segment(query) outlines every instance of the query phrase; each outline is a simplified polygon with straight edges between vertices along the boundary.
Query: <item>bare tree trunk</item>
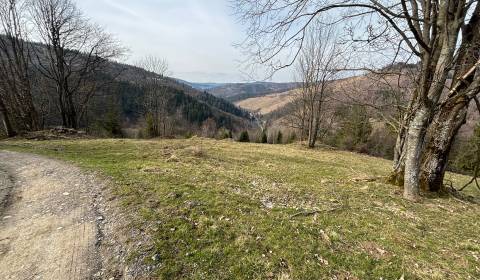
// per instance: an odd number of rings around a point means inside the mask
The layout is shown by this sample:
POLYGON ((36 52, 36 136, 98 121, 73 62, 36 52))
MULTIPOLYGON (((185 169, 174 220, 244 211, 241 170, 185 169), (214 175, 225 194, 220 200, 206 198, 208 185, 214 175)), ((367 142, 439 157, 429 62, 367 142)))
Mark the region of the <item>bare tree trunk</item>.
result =
POLYGON ((13 137, 17 134, 13 128, 11 123, 10 120, 9 113, 8 113, 4 103, 3 104, 3 100, 0 99, 0 114, 2 115, 3 119, 3 123, 8 137, 13 137))
POLYGON ((399 132, 397 136, 394 152, 393 166, 393 170, 389 176, 388 181, 391 184, 399 186, 404 186, 405 162, 405 151, 406 137, 407 131, 406 127, 402 127, 399 132))
POLYGON ((419 108, 410 124, 407 135, 405 157, 404 196, 405 199, 413 201, 417 201, 420 193, 419 186, 421 159, 423 148, 426 132, 426 126, 428 125, 429 113, 429 109, 423 106, 419 108))
POLYGON ((388 182, 394 185, 403 187, 404 185, 405 168, 406 148, 407 136, 408 132, 408 128, 410 124, 410 120, 411 116, 410 117, 411 109, 412 102, 411 100, 409 108, 406 112, 404 116, 400 127, 399 127, 394 150, 393 169, 388 179, 388 182))
POLYGON ((68 95, 66 99, 67 99, 67 108, 68 108, 67 112, 68 127, 70 128, 77 129, 78 127, 78 123, 76 109, 71 95, 68 95))
POLYGON ((316 137, 314 129, 314 117, 313 108, 311 108, 308 124, 308 133, 309 131, 308 140, 308 147, 310 148, 314 148, 315 144, 315 142, 314 138, 316 137))
POLYGON ((434 125, 430 128, 430 138, 425 151, 423 159, 421 178, 421 190, 428 192, 440 192, 443 188, 443 181, 450 151, 456 135, 461 127, 466 121, 468 106, 465 106, 464 102, 461 101, 458 103, 449 104, 443 107, 440 113, 436 117, 433 122, 434 125))

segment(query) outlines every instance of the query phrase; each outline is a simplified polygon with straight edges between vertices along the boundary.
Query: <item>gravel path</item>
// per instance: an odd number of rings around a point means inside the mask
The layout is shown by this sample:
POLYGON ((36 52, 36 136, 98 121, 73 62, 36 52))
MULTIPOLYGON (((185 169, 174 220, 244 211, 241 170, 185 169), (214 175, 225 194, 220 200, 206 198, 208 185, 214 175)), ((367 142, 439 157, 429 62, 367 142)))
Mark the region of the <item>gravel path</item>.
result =
POLYGON ((102 225, 104 218, 98 211, 97 202, 101 183, 92 175, 85 174, 78 168, 62 162, 28 154, 0 151, 0 279, 92 279, 101 269, 101 263, 98 245, 102 237, 102 225))

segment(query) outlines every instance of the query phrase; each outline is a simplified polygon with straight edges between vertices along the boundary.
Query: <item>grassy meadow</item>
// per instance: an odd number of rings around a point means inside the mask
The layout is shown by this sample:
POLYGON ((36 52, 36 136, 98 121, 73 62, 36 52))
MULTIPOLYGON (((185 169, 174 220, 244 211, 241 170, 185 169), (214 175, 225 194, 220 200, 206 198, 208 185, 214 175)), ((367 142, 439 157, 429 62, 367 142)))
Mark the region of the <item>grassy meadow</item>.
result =
MULTIPOLYGON (((145 261, 154 267, 154 275, 163 279, 403 279, 480 279, 480 205, 449 196, 426 198, 420 203, 413 203, 403 200, 399 189, 383 183, 381 178, 387 175, 391 165, 389 161, 358 154, 328 149, 309 150, 298 145, 265 145, 193 138, 185 140, 112 140, 0 141, 0 149, 34 153, 68 161, 88 170, 96 170, 112 180, 111 190, 121 203, 122 211, 132 212, 137 219, 129 226, 142 228, 151 238, 151 243, 139 247, 136 254, 145 255, 145 261)), ((467 177, 449 174, 449 178, 457 187, 468 181, 467 177)), ((480 192, 471 188, 469 195, 480 197, 480 192)))

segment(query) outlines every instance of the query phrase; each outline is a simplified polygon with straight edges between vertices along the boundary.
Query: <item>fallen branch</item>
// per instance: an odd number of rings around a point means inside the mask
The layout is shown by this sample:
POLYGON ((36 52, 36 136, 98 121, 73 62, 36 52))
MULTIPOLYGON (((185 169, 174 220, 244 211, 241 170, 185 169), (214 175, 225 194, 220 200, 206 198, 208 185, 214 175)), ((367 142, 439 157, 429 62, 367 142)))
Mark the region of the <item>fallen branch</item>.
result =
POLYGON ((478 177, 477 175, 475 176, 466 184, 461 188, 457 191, 462 191, 474 182, 475 182, 476 187, 480 190, 480 185, 478 181, 478 177))
POLYGON ((299 216, 308 216, 313 215, 319 213, 324 213, 333 212, 337 210, 339 210, 343 208, 343 205, 341 206, 329 209, 317 210, 309 211, 305 211, 299 212, 290 216, 290 219, 292 219, 299 216))

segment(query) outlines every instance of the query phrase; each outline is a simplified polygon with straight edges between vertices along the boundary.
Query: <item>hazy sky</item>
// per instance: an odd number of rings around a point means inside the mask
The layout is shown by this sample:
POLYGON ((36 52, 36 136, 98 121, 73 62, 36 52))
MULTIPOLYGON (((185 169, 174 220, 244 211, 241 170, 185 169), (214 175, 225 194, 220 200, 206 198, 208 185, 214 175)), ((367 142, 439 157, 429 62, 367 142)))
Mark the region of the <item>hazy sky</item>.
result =
MULTIPOLYGON (((91 19, 105 27, 107 31, 114 34, 131 51, 126 61, 131 63, 146 55, 154 55, 167 59, 172 76, 194 82, 241 82, 247 79, 239 70, 238 61, 242 58, 239 50, 232 45, 241 41, 243 37, 243 27, 237 23, 227 0, 76 0, 79 6, 91 19)), ((290 80, 290 76, 284 74, 273 78, 277 81, 290 80)))

